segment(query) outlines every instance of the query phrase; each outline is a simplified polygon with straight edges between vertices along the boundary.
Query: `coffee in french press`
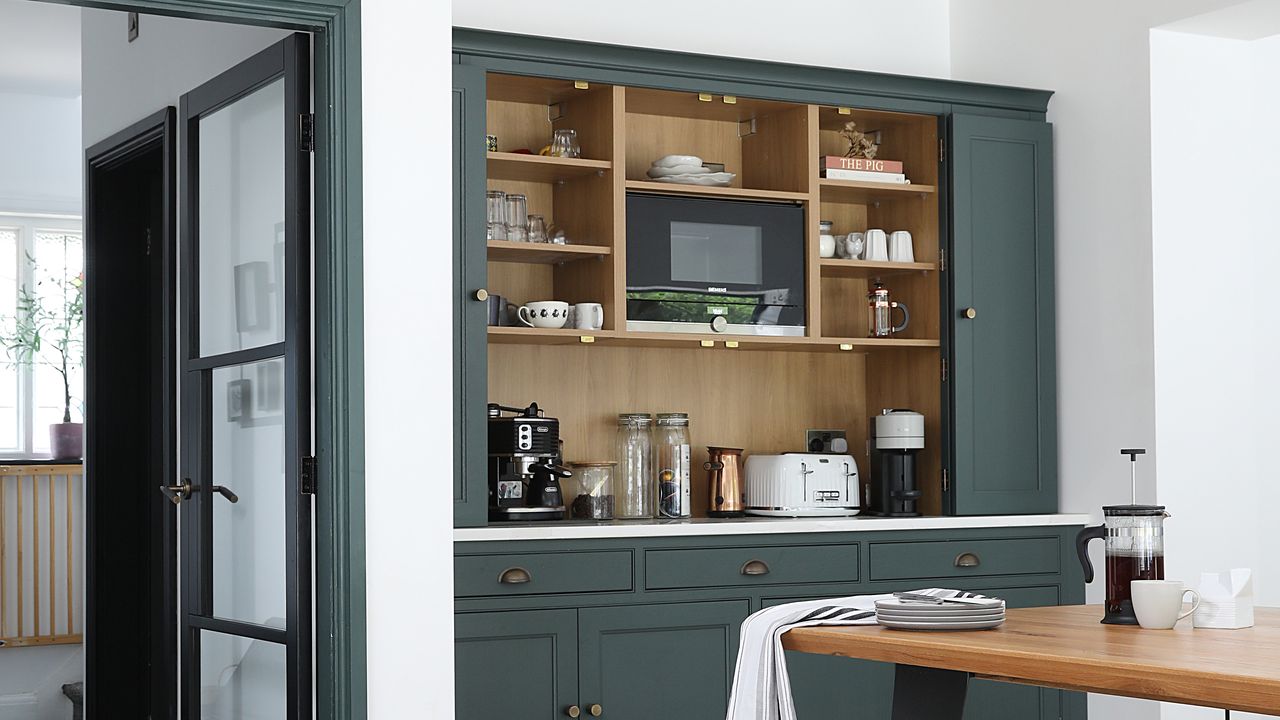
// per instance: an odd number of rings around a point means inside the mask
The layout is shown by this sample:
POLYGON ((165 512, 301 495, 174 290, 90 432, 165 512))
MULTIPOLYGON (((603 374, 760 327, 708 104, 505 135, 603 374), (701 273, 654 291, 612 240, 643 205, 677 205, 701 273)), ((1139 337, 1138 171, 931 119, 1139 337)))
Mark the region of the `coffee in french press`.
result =
POLYGON ((1093 539, 1105 539, 1106 578, 1105 613, 1101 623, 1138 625, 1132 602, 1131 582, 1135 580, 1164 580, 1163 519, 1169 516, 1162 505, 1140 505, 1136 503, 1136 456, 1146 453, 1145 449, 1122 449, 1121 453, 1131 458, 1131 505, 1104 506, 1104 524, 1085 528, 1078 534, 1076 543, 1086 582, 1093 581, 1094 570, 1088 555, 1088 542, 1093 539))

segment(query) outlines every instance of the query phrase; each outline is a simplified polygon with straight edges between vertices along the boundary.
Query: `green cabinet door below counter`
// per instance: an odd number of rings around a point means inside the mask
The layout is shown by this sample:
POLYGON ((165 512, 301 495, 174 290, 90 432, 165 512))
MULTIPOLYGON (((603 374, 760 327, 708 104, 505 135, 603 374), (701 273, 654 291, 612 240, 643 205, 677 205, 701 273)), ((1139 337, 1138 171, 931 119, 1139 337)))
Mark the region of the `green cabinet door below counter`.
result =
POLYGON ((577 610, 567 609, 455 614, 455 701, 458 718, 501 718, 505 720, 545 720, 566 716, 567 709, 577 704, 577 610))
POLYGON ((715 720, 725 717, 739 638, 740 625, 749 613, 749 600, 743 600, 589 608, 579 610, 579 661, 580 695, 585 711, 595 704, 601 705, 602 717, 611 720, 654 720, 660 718, 681 718, 715 720))

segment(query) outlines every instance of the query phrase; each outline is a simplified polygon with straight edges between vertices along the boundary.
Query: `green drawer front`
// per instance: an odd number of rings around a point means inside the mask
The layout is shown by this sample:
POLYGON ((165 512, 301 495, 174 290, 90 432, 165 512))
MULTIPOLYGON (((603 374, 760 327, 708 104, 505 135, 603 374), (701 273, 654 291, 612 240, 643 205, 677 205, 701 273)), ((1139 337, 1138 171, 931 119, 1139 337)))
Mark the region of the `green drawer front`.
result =
POLYGON ((870 580, 886 580, 1030 574, 1054 574, 1060 571, 1060 548, 1056 537, 974 540, 878 543, 870 544, 870 580))
POLYGON ((633 586, 632 551, 616 551, 507 554, 455 556, 455 597, 504 596, 611 591, 630 591, 633 586), (513 583, 499 581, 505 575, 509 581, 528 577, 526 582, 513 583))
POLYGON ((857 582, 859 574, 859 545, 849 544, 700 549, 650 550, 645 553, 645 588, 650 589, 664 589, 764 585, 825 582, 857 582))

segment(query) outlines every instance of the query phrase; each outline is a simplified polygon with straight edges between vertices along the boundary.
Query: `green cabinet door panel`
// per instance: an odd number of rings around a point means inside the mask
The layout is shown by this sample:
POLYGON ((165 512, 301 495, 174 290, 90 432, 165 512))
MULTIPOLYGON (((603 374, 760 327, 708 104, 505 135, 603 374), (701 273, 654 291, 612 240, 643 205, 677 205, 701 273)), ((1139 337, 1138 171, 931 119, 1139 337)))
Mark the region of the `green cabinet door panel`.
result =
MULTIPOLYGON (((486 219, 485 74, 479 67, 454 64, 452 97, 453 149, 453 365, 455 394, 454 403, 454 524, 459 527, 484 525, 487 520, 486 462, 487 346, 486 304, 475 299, 475 291, 485 286, 487 276, 486 257, 486 219)), ((416 317, 419 313, 409 308, 409 314, 416 317)))
POLYGON ((455 614, 455 702, 458 718, 501 718, 505 720, 546 720, 565 716, 565 710, 578 703, 577 614, 576 610, 534 610, 505 612, 455 614))
POLYGON ((599 703, 607 720, 656 720, 662 718, 687 718, 691 720, 718 720, 725 716, 739 639, 740 625, 750 612, 748 599, 728 601, 641 605, 583 609, 579 611, 579 661, 580 695, 584 708, 599 703))
POLYGON ((951 121, 953 224, 950 270, 953 298, 951 321, 954 356, 950 383, 954 418, 954 458, 949 501, 955 514, 968 515, 1055 512, 1057 508, 1057 476, 1052 149, 1052 127, 1045 122, 955 114, 951 121))

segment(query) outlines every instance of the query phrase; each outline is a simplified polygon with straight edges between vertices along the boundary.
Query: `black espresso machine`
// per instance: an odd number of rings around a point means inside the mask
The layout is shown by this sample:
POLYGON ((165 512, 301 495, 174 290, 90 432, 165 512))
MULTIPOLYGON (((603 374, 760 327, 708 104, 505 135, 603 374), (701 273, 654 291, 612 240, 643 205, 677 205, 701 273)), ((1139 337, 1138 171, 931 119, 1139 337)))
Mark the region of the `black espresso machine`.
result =
POLYGON ((535 402, 524 408, 511 407, 490 403, 488 407, 488 463, 489 519, 493 521, 557 520, 564 519, 565 511, 560 480, 571 476, 571 471, 563 466, 559 440, 559 423, 557 419, 546 417, 535 402))

